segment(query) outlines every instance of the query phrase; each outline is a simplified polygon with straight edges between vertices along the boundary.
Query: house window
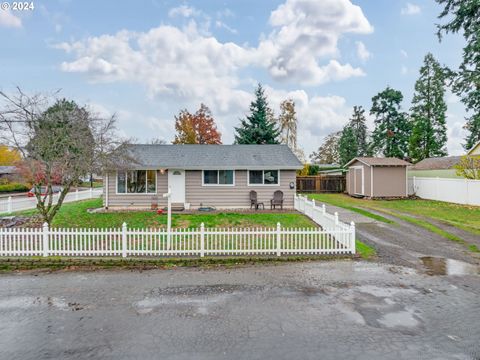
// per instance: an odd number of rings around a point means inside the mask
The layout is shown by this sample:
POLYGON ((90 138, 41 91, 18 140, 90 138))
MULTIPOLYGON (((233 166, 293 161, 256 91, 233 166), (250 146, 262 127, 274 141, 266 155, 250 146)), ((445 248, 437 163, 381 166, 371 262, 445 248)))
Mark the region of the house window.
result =
POLYGON ((234 170, 203 170, 203 185, 234 185, 234 170))
POLYGON ((249 185, 278 185, 279 183, 279 171, 277 170, 250 170, 249 173, 249 185))
POLYGON ((152 170, 133 170, 131 171, 122 171, 117 173, 117 193, 137 194, 146 193, 156 193, 156 171, 152 170))

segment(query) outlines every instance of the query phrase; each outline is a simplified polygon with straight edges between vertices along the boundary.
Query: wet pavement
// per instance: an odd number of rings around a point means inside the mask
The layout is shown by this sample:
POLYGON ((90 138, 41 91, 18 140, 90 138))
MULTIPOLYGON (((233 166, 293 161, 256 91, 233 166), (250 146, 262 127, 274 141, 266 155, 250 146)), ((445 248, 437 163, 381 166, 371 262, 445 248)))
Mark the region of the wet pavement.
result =
POLYGON ((142 272, 60 272, 49 274, 14 274, 0 276, 0 359, 320 359, 480 359, 480 277, 476 275, 433 276, 406 267, 346 260, 245 267, 229 269, 192 269, 154 270, 142 272))

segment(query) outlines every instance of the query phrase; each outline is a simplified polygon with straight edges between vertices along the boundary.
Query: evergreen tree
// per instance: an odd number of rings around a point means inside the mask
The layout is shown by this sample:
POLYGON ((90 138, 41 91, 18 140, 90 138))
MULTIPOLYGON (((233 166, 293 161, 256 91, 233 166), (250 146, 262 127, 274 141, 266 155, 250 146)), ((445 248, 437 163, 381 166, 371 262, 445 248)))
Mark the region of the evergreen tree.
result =
POLYGON ((353 113, 349 123, 349 127, 351 127, 353 132, 354 136, 356 142, 357 152, 354 157, 357 156, 368 156, 369 154, 367 136, 367 128, 365 114, 364 116, 365 110, 360 106, 354 106, 353 113))
POLYGON ((372 98, 372 106, 370 113, 375 116, 375 129, 372 135, 372 142, 371 147, 373 152, 381 154, 386 157, 395 157, 404 159, 408 157, 408 149, 411 130, 411 126, 406 114, 400 111, 400 105, 403 99, 403 94, 399 91, 388 87, 372 98))
POLYGON ((358 155, 359 150, 358 147, 356 135, 352 126, 348 125, 344 127, 341 135, 338 146, 338 151, 340 160, 340 164, 343 166, 358 155))
POLYGON ((452 91, 460 97, 467 110, 472 114, 467 120, 465 127, 467 131, 467 136, 465 139, 464 149, 469 150, 478 141, 480 141, 480 0, 437 0, 435 1, 444 7, 439 16, 440 19, 444 18, 448 19, 446 23, 438 25, 438 35, 440 39, 444 33, 458 33, 462 34, 466 41, 466 45, 463 50, 463 59, 458 70, 451 73, 453 81, 452 91))
POLYGON ((444 72, 440 65, 430 52, 425 57, 424 64, 420 69, 420 76, 415 85, 415 91, 412 102, 411 112, 411 116, 413 123, 413 128, 409 146, 410 156, 413 162, 417 162, 426 158, 446 156, 447 152, 446 145, 447 141, 446 116, 447 107, 444 98, 445 90, 444 85, 445 79, 444 72))
POLYGON ((235 143, 240 144, 278 144, 278 138, 280 133, 276 126, 275 122, 270 119, 271 110, 268 105, 267 98, 260 83, 255 91, 255 100, 250 105, 250 114, 246 118, 241 120, 241 126, 235 129, 235 143))

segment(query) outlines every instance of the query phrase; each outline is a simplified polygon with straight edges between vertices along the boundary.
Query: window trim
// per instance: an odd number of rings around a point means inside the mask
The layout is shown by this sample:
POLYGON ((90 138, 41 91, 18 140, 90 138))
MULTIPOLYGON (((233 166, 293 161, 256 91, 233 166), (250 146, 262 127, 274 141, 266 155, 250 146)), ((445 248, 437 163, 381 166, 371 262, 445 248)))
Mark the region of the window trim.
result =
POLYGON ((153 195, 157 195, 158 191, 158 170, 146 169, 132 169, 130 170, 121 171, 117 170, 116 173, 115 179, 116 185, 116 195, 129 195, 127 196, 136 195, 148 195, 152 196, 153 195), (127 175, 126 173, 125 180, 125 192, 119 193, 118 190, 118 174, 119 172, 123 172, 127 173, 129 171, 154 171, 155 175, 155 192, 147 192, 148 188, 148 178, 146 173, 145 180, 145 192, 139 193, 128 193, 127 190, 127 175))
POLYGON ((201 172, 201 176, 202 186, 205 187, 233 187, 235 186, 236 170, 230 169, 203 169, 201 172), (233 175, 233 183, 231 184, 219 184, 218 181, 219 180, 218 173, 220 171, 232 171, 233 175), (217 171, 217 184, 205 184, 204 179, 204 172, 206 171, 217 171))
POLYGON ((281 182, 281 170, 279 169, 274 168, 271 168, 267 169, 247 169, 247 186, 252 187, 260 186, 261 187, 265 186, 268 187, 276 186, 280 186, 281 182), (265 184, 265 182, 264 175, 265 171, 272 171, 270 170, 274 170, 278 172, 278 183, 276 184, 265 184), (262 171, 262 183, 260 184, 254 184, 250 183, 250 171, 262 171))

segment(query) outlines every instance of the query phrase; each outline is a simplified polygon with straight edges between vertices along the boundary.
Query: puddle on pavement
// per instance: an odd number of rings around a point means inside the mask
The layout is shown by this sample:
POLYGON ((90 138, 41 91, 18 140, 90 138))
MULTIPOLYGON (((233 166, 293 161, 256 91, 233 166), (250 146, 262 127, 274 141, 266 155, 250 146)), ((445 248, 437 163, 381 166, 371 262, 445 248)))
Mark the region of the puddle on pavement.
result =
POLYGON ((429 275, 480 275, 480 267, 461 261, 450 259, 438 257, 422 257, 420 259, 427 270, 426 273, 429 275))

